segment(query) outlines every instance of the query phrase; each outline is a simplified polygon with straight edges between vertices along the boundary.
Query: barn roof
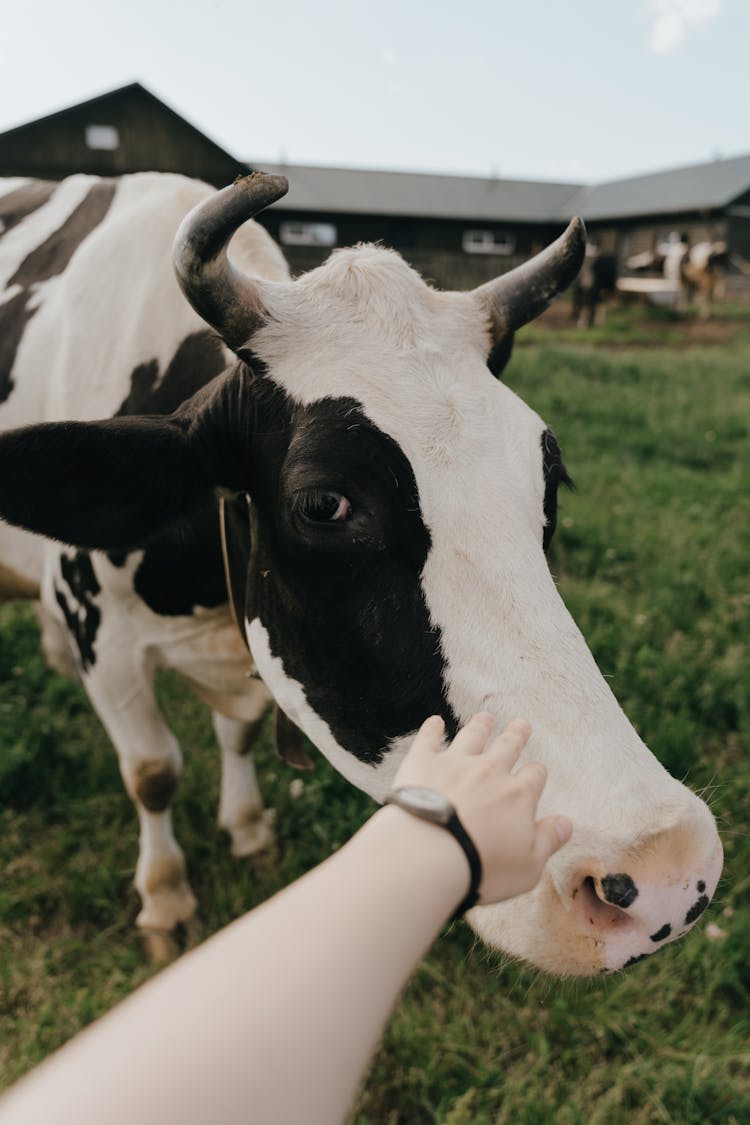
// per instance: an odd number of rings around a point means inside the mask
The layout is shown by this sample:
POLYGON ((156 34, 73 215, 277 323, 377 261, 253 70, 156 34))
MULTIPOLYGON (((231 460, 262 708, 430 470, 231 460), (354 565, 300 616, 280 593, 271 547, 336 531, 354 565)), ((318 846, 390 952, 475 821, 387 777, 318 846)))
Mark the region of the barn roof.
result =
POLYGON ((652 214, 719 210, 750 189, 750 155, 726 159, 722 159, 599 184, 582 188, 565 204, 572 214, 577 213, 590 220, 624 218, 652 214))
POLYGON ((408 217, 527 222, 556 222, 565 211, 566 201, 579 190, 580 184, 540 182, 447 175, 275 164, 262 161, 251 162, 256 169, 287 174, 290 184, 289 194, 276 204, 277 208, 304 211, 404 216, 408 217))
POLYGON ((288 175, 290 183, 289 194, 277 203, 276 208, 319 213, 349 213, 504 222, 563 222, 578 213, 590 221, 651 215, 720 209, 750 189, 750 154, 593 185, 323 167, 252 162, 255 168, 288 175))

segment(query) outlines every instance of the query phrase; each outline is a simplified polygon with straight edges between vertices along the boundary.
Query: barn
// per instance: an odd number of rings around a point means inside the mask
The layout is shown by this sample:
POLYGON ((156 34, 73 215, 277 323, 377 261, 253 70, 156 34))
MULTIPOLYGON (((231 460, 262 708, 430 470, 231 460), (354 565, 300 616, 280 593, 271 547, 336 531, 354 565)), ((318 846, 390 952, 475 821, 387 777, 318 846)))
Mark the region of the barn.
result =
POLYGON ((143 86, 136 82, 0 134, 0 175, 30 175, 57 179, 78 170, 107 176, 142 170, 181 172, 221 187, 252 167, 288 175, 290 193, 259 219, 283 247, 294 272, 300 272, 321 263, 333 247, 378 239, 396 248, 427 278, 442 288, 471 288, 519 264, 552 240, 575 213, 582 215, 603 251, 616 254, 620 262, 663 241, 674 230, 687 234, 690 241, 726 241, 729 251, 728 292, 750 297, 750 154, 593 185, 450 175, 277 164, 258 159, 242 160, 228 153, 143 86))
POLYGON ((179 172, 222 186, 249 170, 243 162, 230 155, 139 83, 134 82, 0 134, 0 176, 29 176, 57 180, 75 172, 111 176, 140 171, 179 172))

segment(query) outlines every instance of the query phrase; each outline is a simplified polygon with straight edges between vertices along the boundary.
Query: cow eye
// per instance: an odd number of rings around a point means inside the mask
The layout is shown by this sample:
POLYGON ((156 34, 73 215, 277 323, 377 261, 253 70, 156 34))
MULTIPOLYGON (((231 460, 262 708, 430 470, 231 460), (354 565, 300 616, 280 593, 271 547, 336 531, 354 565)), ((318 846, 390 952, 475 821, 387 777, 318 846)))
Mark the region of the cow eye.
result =
POLYGON ((351 517, 351 504, 347 497, 338 492, 318 489, 309 489, 298 493, 295 497, 294 508, 306 522, 314 524, 324 524, 344 522, 351 517))

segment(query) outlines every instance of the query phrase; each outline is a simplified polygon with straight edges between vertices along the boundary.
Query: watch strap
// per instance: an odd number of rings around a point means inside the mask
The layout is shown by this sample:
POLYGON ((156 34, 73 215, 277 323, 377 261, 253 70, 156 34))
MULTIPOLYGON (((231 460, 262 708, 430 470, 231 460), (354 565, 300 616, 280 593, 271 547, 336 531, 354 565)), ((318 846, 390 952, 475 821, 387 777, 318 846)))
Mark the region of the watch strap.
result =
POLYGON ((447 831, 454 837, 463 850, 470 868, 470 882, 468 891, 451 916, 451 921, 460 917, 477 902, 482 875, 482 866, 480 857, 473 841, 461 822, 455 809, 451 806, 452 811, 447 820, 438 820, 422 812, 403 798, 399 790, 393 790, 385 797, 384 804, 394 804, 412 815, 447 831))

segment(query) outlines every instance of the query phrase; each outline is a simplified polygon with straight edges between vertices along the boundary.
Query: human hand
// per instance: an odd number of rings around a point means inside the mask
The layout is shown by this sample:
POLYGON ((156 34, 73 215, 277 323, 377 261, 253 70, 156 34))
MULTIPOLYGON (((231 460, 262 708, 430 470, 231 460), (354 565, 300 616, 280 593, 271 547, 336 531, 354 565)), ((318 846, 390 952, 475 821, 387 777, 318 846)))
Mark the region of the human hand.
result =
POLYGON ((572 825, 567 817, 558 815, 535 821, 536 808, 546 782, 547 772, 542 763, 530 762, 511 773, 531 733, 531 727, 525 720, 515 719, 499 734, 491 737, 495 721, 489 713, 483 712, 474 716, 445 751, 440 751, 444 725, 440 716, 432 716, 421 727, 394 780, 394 786, 419 785, 433 789, 449 799, 478 851, 482 865, 479 903, 489 903, 504 900, 529 891, 537 884, 547 860, 571 837, 572 825))

